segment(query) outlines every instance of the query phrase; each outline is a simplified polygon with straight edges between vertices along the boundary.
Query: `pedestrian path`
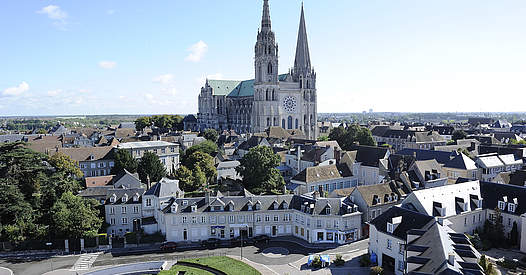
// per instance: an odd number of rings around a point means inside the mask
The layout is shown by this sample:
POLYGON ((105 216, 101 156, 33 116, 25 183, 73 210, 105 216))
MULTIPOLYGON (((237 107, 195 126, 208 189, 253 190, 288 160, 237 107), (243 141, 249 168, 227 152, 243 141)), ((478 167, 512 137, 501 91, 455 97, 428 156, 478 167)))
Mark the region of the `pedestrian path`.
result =
POLYGON ((97 253, 92 253, 82 254, 73 266, 71 270, 74 271, 89 270, 97 258, 103 252, 95 252, 97 253))

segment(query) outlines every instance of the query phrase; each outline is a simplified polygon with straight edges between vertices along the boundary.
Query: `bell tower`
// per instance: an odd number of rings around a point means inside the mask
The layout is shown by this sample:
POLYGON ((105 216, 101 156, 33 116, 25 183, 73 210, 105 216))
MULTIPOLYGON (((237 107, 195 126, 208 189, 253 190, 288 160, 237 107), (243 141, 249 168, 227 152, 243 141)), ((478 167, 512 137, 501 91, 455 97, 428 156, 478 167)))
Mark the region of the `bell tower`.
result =
POLYGON ((278 84, 278 46, 276 42, 274 33, 271 29, 271 23, 268 0, 264 0, 261 27, 258 32, 257 39, 255 46, 255 84, 268 83, 278 84))

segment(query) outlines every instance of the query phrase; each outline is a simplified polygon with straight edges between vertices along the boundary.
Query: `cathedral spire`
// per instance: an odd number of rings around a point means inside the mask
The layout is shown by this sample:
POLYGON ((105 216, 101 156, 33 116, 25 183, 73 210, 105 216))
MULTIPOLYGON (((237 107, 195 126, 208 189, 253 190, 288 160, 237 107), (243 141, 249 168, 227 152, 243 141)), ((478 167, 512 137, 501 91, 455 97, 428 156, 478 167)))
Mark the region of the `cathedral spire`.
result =
POLYGON ((270 18, 269 5, 268 0, 264 0, 263 7, 262 19, 261 26, 261 31, 264 32, 269 32, 271 29, 271 22, 270 18))
POLYGON ((310 58, 308 46, 307 35, 305 23, 304 14, 303 4, 302 2, 300 22, 298 32, 297 45, 294 65, 294 69, 296 73, 307 73, 311 68, 310 58))

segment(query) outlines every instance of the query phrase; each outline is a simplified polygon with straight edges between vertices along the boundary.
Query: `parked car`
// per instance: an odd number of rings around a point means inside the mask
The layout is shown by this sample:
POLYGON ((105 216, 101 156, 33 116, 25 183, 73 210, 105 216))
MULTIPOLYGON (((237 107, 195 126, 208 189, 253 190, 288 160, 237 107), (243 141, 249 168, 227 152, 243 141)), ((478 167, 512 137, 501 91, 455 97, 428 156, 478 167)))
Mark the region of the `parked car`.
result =
POLYGON ((231 245, 237 246, 241 245, 241 238, 243 242, 243 245, 246 245, 252 243, 252 240, 245 236, 242 239, 241 236, 238 236, 230 240, 231 245))
POLYGON ((270 240, 270 237, 267 235, 259 235, 254 237, 254 242, 257 243, 263 243, 268 244, 270 240))
POLYGON ((175 251, 177 246, 178 245, 174 242, 166 242, 162 243, 160 247, 161 251, 175 251))
POLYGON ((210 238, 206 240, 203 240, 201 243, 202 246, 206 247, 210 247, 215 248, 213 247, 218 247, 220 243, 220 239, 214 238, 210 238))

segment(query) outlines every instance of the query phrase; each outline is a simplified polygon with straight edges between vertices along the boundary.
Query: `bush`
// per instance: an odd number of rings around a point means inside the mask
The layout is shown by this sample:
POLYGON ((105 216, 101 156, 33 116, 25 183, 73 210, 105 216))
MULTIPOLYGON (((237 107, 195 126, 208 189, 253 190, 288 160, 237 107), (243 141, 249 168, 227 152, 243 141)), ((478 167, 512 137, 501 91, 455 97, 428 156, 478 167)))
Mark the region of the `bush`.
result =
POLYGON ((333 261, 333 263, 337 266, 343 266, 345 264, 345 260, 343 260, 342 256, 339 254, 338 254, 333 261))
POLYGON ((319 256, 315 256, 311 264, 311 266, 317 268, 321 268, 322 264, 321 258, 319 256))
POLYGON ((370 275, 382 275, 384 272, 383 268, 379 266, 375 266, 371 267, 370 271, 370 275))
POLYGON ((371 264, 370 256, 369 254, 365 254, 361 256, 359 262, 360 262, 360 266, 363 267, 369 267, 371 264))

